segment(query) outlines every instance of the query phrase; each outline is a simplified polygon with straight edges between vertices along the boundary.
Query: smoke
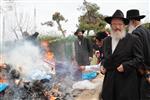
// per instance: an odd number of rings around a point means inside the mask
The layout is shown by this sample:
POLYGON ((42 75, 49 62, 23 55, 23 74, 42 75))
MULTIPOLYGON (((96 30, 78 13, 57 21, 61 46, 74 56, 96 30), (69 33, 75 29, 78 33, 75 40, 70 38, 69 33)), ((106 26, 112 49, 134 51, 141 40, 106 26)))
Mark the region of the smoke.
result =
POLYGON ((24 41, 20 43, 16 43, 13 47, 10 48, 11 47, 7 47, 7 49, 9 48, 9 51, 7 50, 6 49, 7 52, 5 56, 5 60, 8 64, 12 65, 14 69, 18 70, 21 74, 21 77, 26 80, 32 80, 38 78, 36 79, 41 79, 48 76, 45 75, 48 75, 50 71, 50 66, 43 61, 41 51, 39 47, 40 46, 34 45, 32 42, 24 41))
MULTIPOLYGON (((25 80, 34 80, 38 79, 51 78, 52 68, 51 70, 51 65, 47 64, 49 63, 44 62, 42 51, 44 49, 41 49, 39 45, 35 45, 33 42, 29 41, 18 41, 13 43, 14 42, 5 43, 5 46, 3 46, 4 50, 3 52, 5 55, 5 62, 11 65, 12 65, 13 69, 14 69, 18 70, 21 74, 21 78, 25 80)), ((76 70, 78 69, 77 66, 73 65, 70 61, 60 61, 56 60, 56 75, 57 79, 54 81, 61 81, 58 79, 64 79, 77 80, 80 78, 77 78, 82 76, 78 75, 79 72, 76 70), (61 78, 58 78, 59 77, 61 78)), ((58 55, 60 54, 58 53, 57 53, 58 55)), ((57 56, 56 54, 55 56, 57 56)))

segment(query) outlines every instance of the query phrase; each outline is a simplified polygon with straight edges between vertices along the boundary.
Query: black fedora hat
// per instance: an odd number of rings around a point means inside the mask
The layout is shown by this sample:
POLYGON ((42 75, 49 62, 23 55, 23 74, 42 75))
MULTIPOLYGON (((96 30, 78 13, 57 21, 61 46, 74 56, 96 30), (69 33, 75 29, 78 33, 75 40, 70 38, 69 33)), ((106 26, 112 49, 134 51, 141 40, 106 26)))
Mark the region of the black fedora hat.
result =
POLYGON ((75 33, 73 34, 76 35, 77 35, 78 32, 82 32, 84 34, 85 31, 81 29, 77 29, 75 33))
POLYGON ((106 32, 100 32, 96 33, 96 39, 101 40, 108 36, 106 32))
POLYGON ((139 10, 135 9, 130 9, 132 10, 128 10, 127 13, 127 18, 130 19, 142 19, 146 16, 144 15, 140 15, 139 10))
POLYGON ((120 10, 116 10, 114 14, 110 17, 106 17, 105 20, 107 23, 111 24, 111 22, 113 18, 117 18, 122 19, 125 25, 127 25, 129 22, 130 21, 126 18, 124 18, 124 15, 122 11, 120 10))

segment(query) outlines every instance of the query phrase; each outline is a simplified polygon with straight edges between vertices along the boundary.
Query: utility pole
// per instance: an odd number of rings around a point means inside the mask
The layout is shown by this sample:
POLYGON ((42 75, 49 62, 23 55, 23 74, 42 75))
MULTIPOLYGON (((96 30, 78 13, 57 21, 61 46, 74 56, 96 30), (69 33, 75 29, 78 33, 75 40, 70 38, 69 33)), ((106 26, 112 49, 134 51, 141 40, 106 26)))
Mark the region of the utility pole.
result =
POLYGON ((1 38, 2 42, 5 34, 5 14, 2 14, 2 24, 3 22, 2 27, 3 27, 2 30, 2 35, 1 33, 2 37, 1 35, 2 40, 1 38))
POLYGON ((34 8, 34 32, 36 32, 36 5, 34 8))

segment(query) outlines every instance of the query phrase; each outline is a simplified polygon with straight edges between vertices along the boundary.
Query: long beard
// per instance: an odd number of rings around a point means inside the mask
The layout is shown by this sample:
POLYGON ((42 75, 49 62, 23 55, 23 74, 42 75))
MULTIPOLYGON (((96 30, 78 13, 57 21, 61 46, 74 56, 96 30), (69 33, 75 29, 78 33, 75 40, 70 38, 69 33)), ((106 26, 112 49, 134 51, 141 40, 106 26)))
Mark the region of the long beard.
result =
POLYGON ((81 40, 83 39, 83 36, 78 36, 78 39, 81 40))
POLYGON ((135 31, 135 27, 133 25, 129 25, 128 29, 128 33, 132 33, 133 31, 134 29, 135 31))
POLYGON ((111 32, 111 37, 115 39, 119 40, 125 37, 126 35, 126 31, 124 30, 121 31, 117 30, 118 31, 111 30, 110 34, 111 32))

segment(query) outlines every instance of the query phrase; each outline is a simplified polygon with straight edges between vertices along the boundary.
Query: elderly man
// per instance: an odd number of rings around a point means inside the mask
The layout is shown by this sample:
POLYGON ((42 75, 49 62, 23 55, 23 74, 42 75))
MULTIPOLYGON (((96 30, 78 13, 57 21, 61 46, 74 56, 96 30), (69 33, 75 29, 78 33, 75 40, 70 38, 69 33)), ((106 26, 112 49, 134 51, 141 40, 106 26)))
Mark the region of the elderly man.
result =
POLYGON ((146 15, 141 15, 139 14, 139 10, 135 9, 130 9, 132 10, 128 10, 127 13, 127 18, 130 20, 129 25, 129 33, 131 33, 138 36, 142 44, 141 48, 140 48, 143 52, 144 62, 143 67, 142 65, 139 71, 142 73, 140 75, 139 73, 140 88, 141 86, 140 90, 141 88, 141 100, 150 100, 150 43, 149 45, 150 41, 150 30, 149 30, 145 28, 141 25, 141 18, 142 20, 145 16, 146 15))
POLYGON ((117 11, 110 17, 106 17, 105 20, 106 22, 110 24, 111 28, 111 33, 104 41, 104 45, 103 43, 104 49, 104 58, 102 62, 102 65, 100 69, 101 73, 105 74, 103 85, 102 94, 102 99, 105 100, 139 100, 138 90, 138 86, 137 71, 136 73, 137 66, 139 66, 142 62, 143 59, 141 55, 142 55, 142 53, 141 49, 138 49, 141 47, 141 43, 139 41, 137 37, 130 34, 126 33, 125 28, 129 21, 128 19, 124 18, 123 12, 119 10, 115 10, 117 11))

